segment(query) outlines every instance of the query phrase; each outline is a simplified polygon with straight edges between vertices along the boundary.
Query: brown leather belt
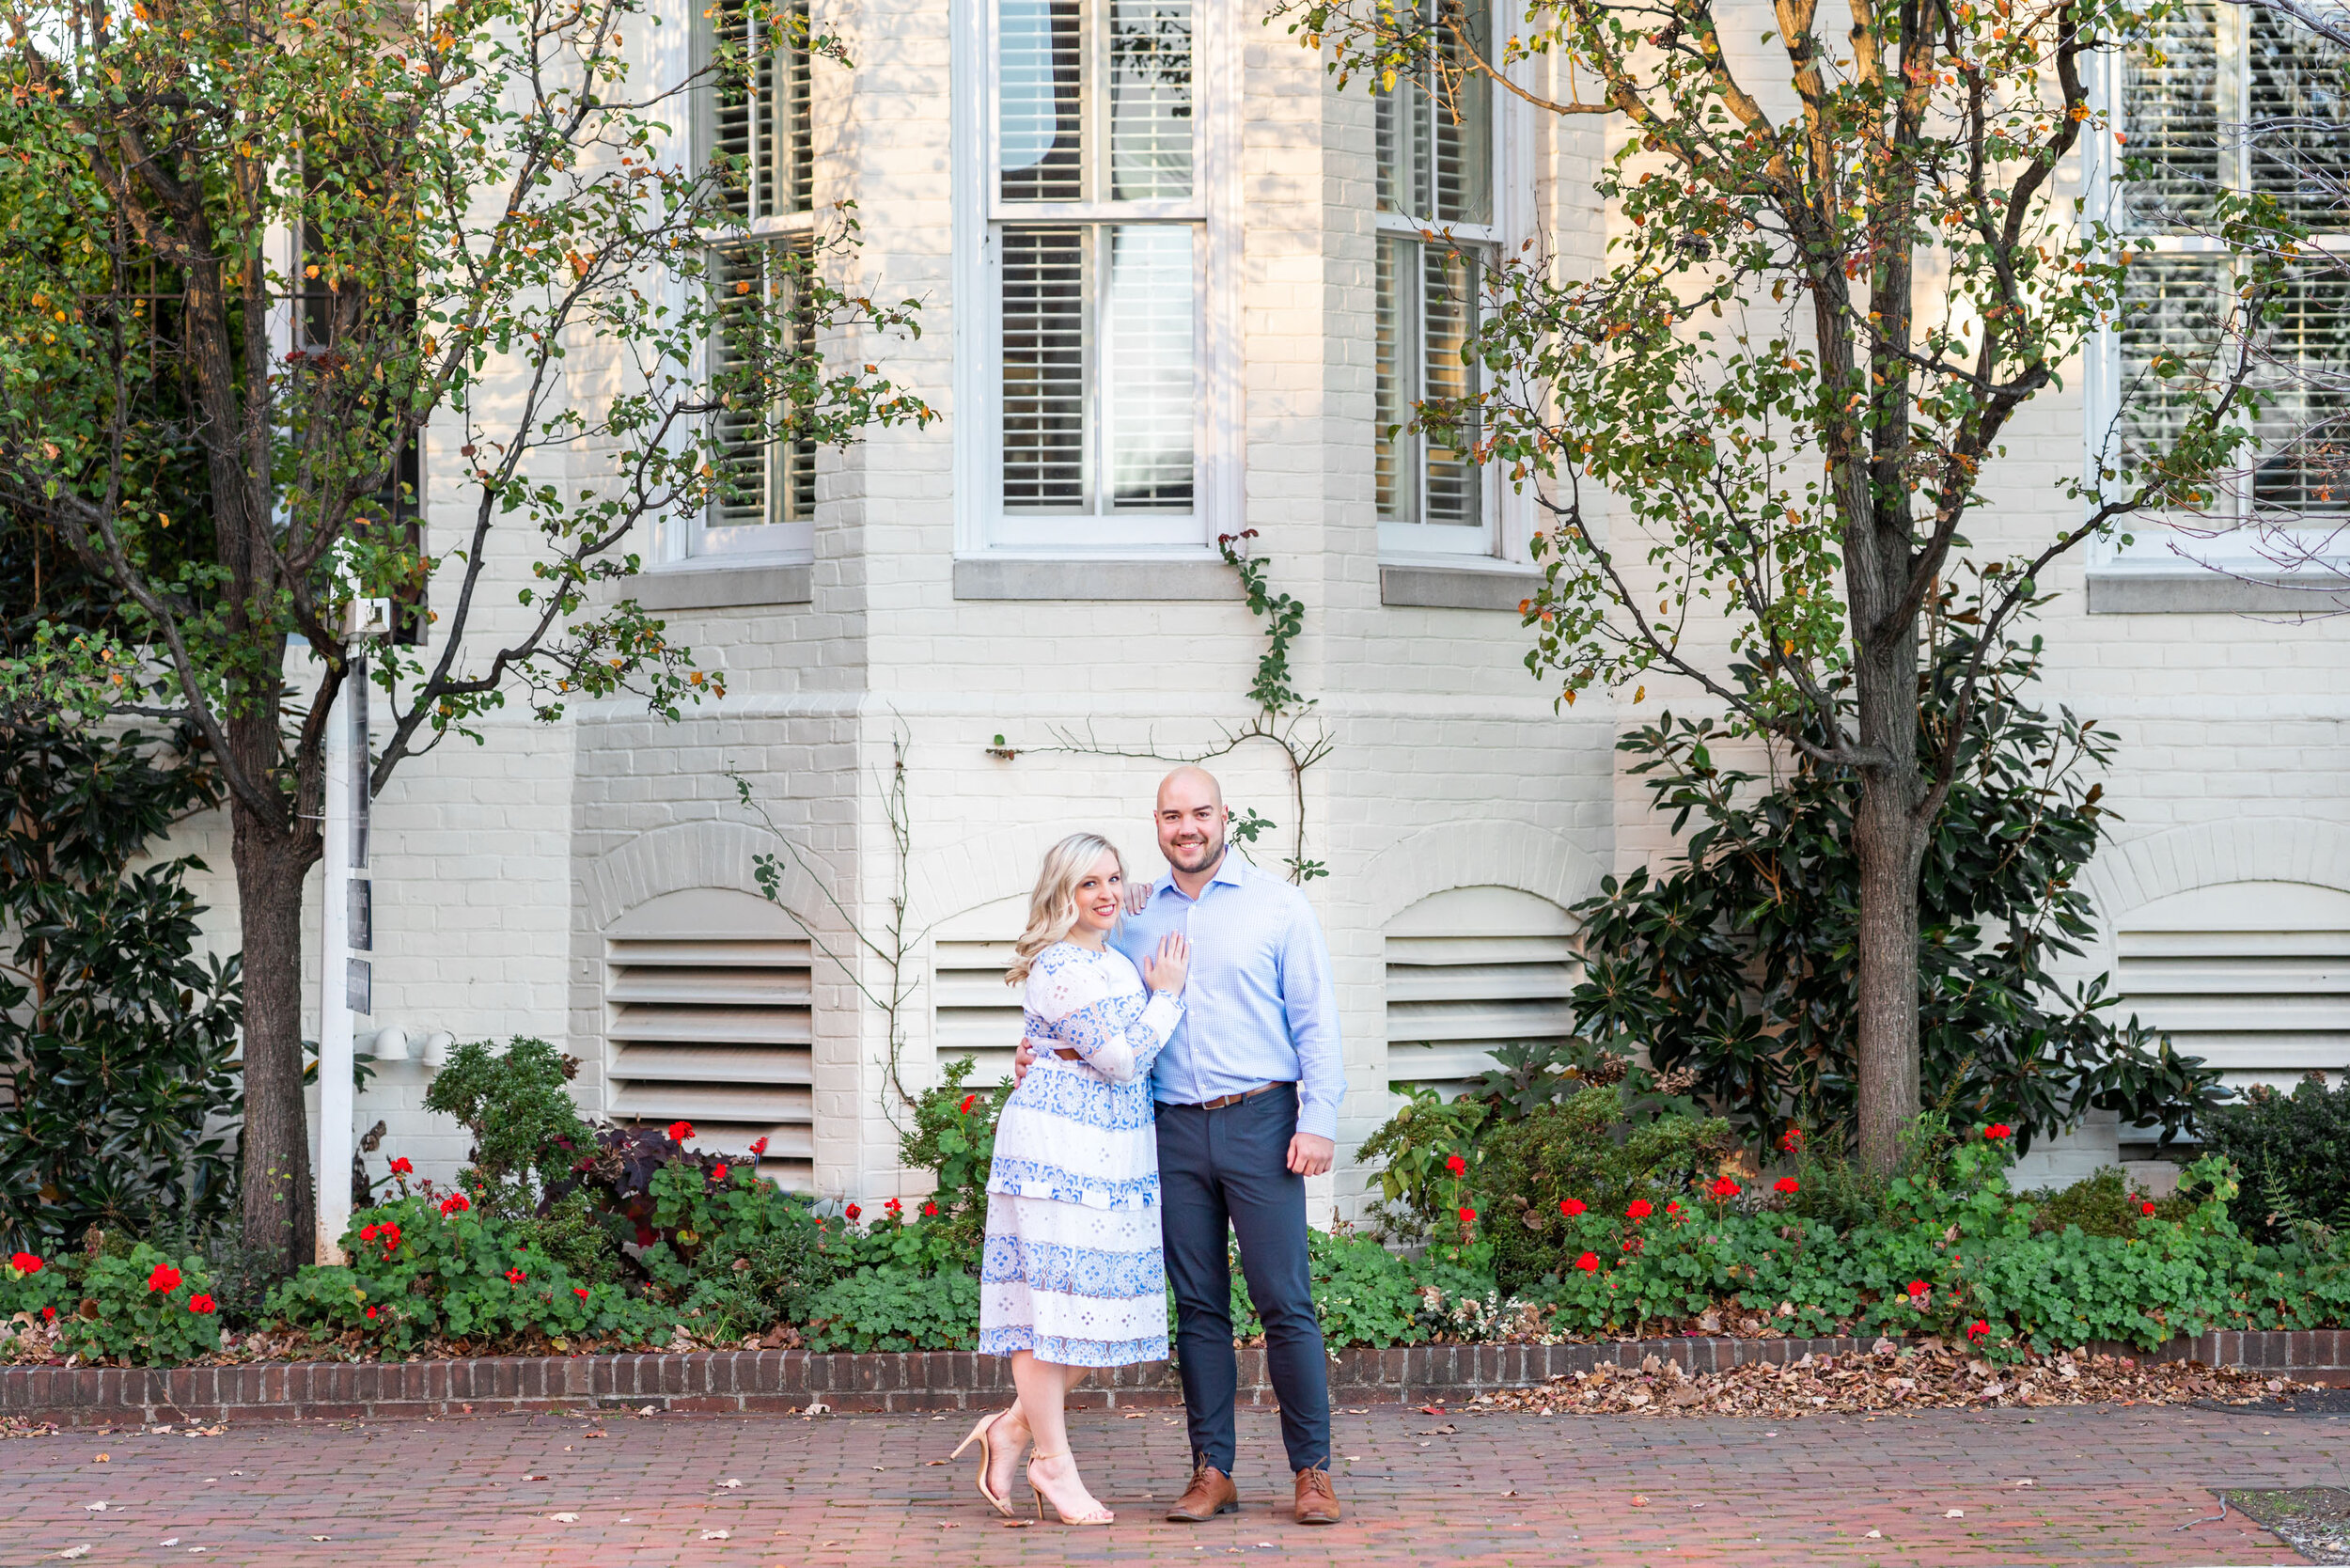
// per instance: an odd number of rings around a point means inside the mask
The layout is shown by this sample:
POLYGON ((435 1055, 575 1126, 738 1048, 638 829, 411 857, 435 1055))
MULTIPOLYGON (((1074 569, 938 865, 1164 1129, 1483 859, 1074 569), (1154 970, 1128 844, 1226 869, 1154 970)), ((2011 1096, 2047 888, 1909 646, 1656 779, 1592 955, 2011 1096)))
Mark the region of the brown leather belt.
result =
POLYGON ((1224 1108, 1282 1088, 1291 1087, 1285 1080, 1261 1084, 1248 1090, 1214 1098, 1196 1104, 1192 1108, 1210 1110, 1224 1108))

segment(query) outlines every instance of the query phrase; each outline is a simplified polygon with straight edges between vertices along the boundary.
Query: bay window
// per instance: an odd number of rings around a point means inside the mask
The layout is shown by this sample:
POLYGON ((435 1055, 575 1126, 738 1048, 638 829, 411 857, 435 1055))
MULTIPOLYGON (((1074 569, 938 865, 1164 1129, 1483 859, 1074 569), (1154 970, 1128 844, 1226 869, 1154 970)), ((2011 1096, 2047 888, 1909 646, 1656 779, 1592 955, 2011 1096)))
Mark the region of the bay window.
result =
MULTIPOLYGON (((2350 512, 2343 457, 2350 448, 2350 215, 2341 197, 2350 172, 2350 118, 2342 52, 2295 22, 2264 8, 2189 0, 2120 63, 2114 98, 2123 155, 2148 160, 2146 178, 2119 181, 2113 210, 2132 258, 2120 318, 2107 336, 2111 435, 2094 434, 2142 459, 2176 439, 2195 387, 2224 381, 2247 351, 2254 357, 2249 379, 2269 400, 2253 423, 2254 441, 2242 468, 2194 517, 2177 519, 2201 541, 2180 552, 2241 571, 2261 567, 2254 545, 2228 541, 2226 532, 2247 523, 2336 529, 2350 512), (2227 321, 2246 272, 2217 232, 2215 197, 2222 191, 2264 196, 2314 233, 2317 250, 2293 268, 2271 319, 2232 333, 2227 321)), ((2135 552, 2146 558, 2179 542, 2157 527, 2139 536, 2135 552)))
MULTIPOLYGON (((1496 118, 1492 84, 1470 71, 1458 41, 1441 24, 1420 67, 1374 99, 1377 174, 1375 494, 1384 553, 1492 554, 1497 499, 1471 455, 1474 430, 1443 435, 1410 431, 1416 402, 1469 396, 1478 391, 1477 370, 1462 363, 1463 347, 1479 329, 1484 271, 1494 263, 1500 236, 1496 196, 1496 118)), ((1474 2, 1465 9, 1465 28, 1480 53, 1492 59, 1490 10, 1474 2)), ((1431 21, 1440 0, 1419 0, 1431 21)))
POLYGON ((1209 252, 1216 227, 1203 186, 1195 0, 998 0, 993 8, 981 301, 993 339, 979 346, 990 427, 979 478, 984 544, 1090 550, 1204 543, 1209 252))
MULTIPOLYGON (((722 44, 744 55, 746 70, 715 85, 704 112, 703 143, 709 153, 732 160, 735 170, 725 197, 743 226, 713 237, 710 266, 723 306, 720 322, 708 346, 708 369, 715 383, 737 363, 726 331, 723 301, 755 296, 785 309, 812 254, 814 215, 810 55, 807 46, 807 0, 717 0, 702 13, 711 55, 722 44)), ((686 555, 806 558, 812 549, 816 487, 816 443, 775 429, 772 410, 746 407, 727 409, 716 417, 722 485, 703 515, 687 532, 686 555)), ((812 319, 794 337, 801 353, 815 353, 812 319)))

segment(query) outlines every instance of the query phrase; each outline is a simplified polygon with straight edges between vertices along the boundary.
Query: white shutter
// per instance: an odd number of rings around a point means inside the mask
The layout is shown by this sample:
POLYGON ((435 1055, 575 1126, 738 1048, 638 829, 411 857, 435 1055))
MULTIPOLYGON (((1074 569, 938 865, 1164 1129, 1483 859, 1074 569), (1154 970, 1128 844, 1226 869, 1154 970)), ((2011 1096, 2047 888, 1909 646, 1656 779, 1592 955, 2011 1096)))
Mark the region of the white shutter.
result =
POLYGON ((812 952, 783 912, 748 893, 705 888, 666 895, 627 914, 606 934, 607 1114, 616 1121, 660 1125, 682 1119, 695 1124, 694 1144, 717 1152, 739 1152, 760 1137, 770 1140, 760 1168, 793 1190, 813 1191, 812 952))
POLYGON ((940 1068, 966 1055, 977 1058, 969 1085, 987 1088, 1008 1080, 1013 1054, 1023 1033, 1022 989, 1005 984, 1005 974, 1014 956, 1014 940, 939 939, 932 946, 933 1052, 940 1068))
POLYGON ((2150 902, 2117 922, 2116 986, 2124 998, 2122 1011, 2170 1034, 2177 1048, 2226 1070, 2232 1083, 2258 1081, 2289 1084, 2306 1071, 2350 1068, 2350 893, 2295 883, 2245 882, 2195 890, 2150 902))
POLYGON ((1452 889, 1422 901, 1391 921, 1385 933, 1387 1079, 1395 1086, 1430 1086, 1449 1097, 1463 1090, 1488 1067, 1495 1047, 1512 1043, 1562 1040, 1572 1032, 1566 999, 1577 976, 1576 923, 1562 908, 1533 895, 1498 886, 1452 889))

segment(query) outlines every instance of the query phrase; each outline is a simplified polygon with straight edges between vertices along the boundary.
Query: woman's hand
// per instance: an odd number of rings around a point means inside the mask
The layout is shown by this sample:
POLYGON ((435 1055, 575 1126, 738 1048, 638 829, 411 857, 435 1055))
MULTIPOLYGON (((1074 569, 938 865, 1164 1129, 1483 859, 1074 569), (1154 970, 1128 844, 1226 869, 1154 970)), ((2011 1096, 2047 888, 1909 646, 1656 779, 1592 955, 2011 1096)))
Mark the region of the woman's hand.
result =
POLYGON ((1190 947, 1183 934, 1170 933, 1163 938, 1155 953, 1145 964, 1145 980, 1153 992, 1180 993, 1187 981, 1190 947))

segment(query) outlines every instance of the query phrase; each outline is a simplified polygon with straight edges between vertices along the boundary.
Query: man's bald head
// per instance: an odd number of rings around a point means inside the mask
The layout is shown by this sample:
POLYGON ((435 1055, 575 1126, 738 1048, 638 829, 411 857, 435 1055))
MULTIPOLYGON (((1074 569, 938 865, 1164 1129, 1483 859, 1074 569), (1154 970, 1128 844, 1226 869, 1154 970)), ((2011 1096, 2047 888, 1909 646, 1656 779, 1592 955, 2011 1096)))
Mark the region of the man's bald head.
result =
POLYGON ((1171 801, 1186 805, 1193 804, 1204 795, 1205 799, 1219 808, 1225 804, 1220 783, 1213 774, 1198 766, 1187 764, 1174 769, 1163 777, 1157 792, 1157 804, 1163 810, 1171 801))
MULTIPOLYGON (((1160 848, 1180 885, 1196 882, 1201 886, 1222 859, 1226 844, 1226 829, 1230 815, 1217 778, 1200 767, 1185 764, 1164 776, 1157 791, 1154 824, 1160 848)), ((1198 886, 1185 886, 1184 892, 1198 897, 1198 886)))

